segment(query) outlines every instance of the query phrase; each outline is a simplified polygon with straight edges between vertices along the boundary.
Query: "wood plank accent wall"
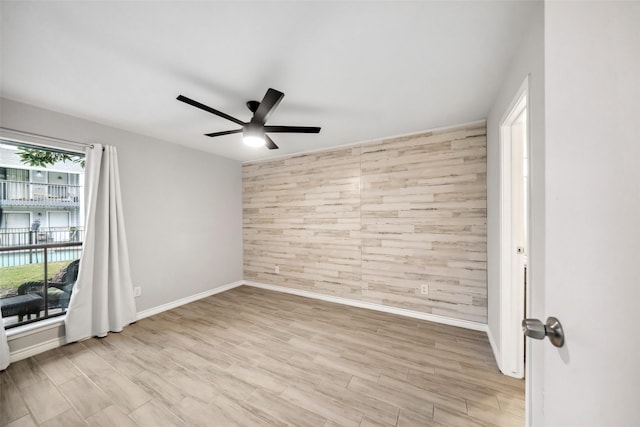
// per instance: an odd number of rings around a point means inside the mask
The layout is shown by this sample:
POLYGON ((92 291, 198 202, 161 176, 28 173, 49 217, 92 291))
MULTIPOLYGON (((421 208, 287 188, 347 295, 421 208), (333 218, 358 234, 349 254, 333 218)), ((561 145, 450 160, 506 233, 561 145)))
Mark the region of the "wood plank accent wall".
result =
POLYGON ((243 164, 244 279, 483 323, 487 321, 486 247, 486 126, 482 123, 352 146, 345 148, 243 164), (428 295, 421 294, 422 284, 428 284, 428 295))

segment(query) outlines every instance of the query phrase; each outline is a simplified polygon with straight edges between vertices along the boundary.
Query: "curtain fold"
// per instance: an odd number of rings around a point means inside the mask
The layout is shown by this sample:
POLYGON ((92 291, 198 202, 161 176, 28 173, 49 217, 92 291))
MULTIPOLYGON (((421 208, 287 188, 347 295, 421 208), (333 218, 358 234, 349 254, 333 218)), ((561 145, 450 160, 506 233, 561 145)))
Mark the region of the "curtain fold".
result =
POLYGON ((93 149, 88 148, 86 154, 85 187, 85 237, 77 280, 71 298, 65 320, 65 328, 66 342, 69 343, 94 336, 104 337, 109 331, 118 332, 137 319, 130 269, 122 206, 116 147, 94 144, 93 149))

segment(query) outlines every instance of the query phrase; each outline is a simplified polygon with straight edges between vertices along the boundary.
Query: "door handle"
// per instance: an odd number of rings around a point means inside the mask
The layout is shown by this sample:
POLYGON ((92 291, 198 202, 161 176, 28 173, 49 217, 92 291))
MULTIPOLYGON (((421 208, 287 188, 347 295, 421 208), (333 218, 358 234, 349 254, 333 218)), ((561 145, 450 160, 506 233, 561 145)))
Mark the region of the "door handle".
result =
POLYGON ((564 344, 564 333, 561 324, 557 318, 553 317, 548 317, 545 325, 539 319, 522 319, 522 325, 523 333, 528 337, 541 340, 548 336, 550 341, 555 347, 562 347, 564 344))

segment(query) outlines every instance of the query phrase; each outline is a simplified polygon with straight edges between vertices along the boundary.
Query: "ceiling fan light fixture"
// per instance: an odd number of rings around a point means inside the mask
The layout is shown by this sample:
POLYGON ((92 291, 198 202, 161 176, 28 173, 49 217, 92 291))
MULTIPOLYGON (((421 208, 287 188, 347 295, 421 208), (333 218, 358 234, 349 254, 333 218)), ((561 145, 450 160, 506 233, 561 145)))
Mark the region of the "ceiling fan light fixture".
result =
POLYGON ((251 126, 247 126, 244 130, 243 135, 243 142, 247 145, 253 147, 260 147, 265 145, 266 142, 263 131, 258 127, 251 126))
POLYGON ((253 147, 259 147, 264 146, 266 142, 265 139, 259 136, 244 136, 243 138, 243 142, 247 145, 253 147))

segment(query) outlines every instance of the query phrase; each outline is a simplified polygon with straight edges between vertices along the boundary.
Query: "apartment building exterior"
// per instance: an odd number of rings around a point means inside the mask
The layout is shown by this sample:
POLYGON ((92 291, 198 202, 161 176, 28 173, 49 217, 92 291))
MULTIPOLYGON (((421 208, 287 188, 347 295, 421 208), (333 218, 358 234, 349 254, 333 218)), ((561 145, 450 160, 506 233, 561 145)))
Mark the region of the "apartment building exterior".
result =
POLYGON ((0 141, 0 204, 2 208, 2 224, 0 228, 0 246, 15 246, 70 241, 81 241, 82 237, 83 212, 81 202, 84 171, 80 164, 72 162, 59 162, 49 167, 34 167, 22 162, 16 146, 0 141))

